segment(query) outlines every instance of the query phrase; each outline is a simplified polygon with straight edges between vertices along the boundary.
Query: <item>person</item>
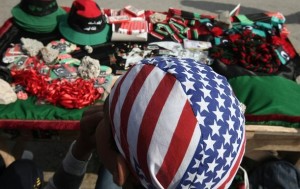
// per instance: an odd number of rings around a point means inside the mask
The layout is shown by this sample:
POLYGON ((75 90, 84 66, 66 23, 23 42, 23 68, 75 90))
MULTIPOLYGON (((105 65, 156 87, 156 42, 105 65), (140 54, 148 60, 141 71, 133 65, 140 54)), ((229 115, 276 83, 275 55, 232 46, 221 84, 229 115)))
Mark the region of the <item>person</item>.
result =
POLYGON ((103 104, 97 104, 92 106, 84 112, 80 121, 80 131, 79 135, 75 141, 71 145, 69 149, 60 166, 44 188, 45 189, 64 189, 79 188, 81 184, 85 174, 88 162, 91 157, 93 151, 94 151, 96 144, 96 136, 95 138, 96 129, 103 117, 104 112, 103 111, 103 104))
POLYGON ((43 183, 43 174, 42 170, 33 160, 28 157, 26 157, 23 155, 21 159, 15 159, 15 157, 10 154, 5 150, 4 149, 0 149, 0 188, 3 189, 42 189, 43 183))
MULTIPOLYGON (((154 57, 141 60, 116 81, 100 113, 96 111, 84 113, 81 122, 81 127, 89 127, 88 131, 82 128, 79 138, 72 145, 63 162, 63 172, 78 178, 82 181, 88 159, 93 148, 96 147, 99 157, 105 168, 112 175, 112 179, 115 184, 125 189, 142 188, 228 188, 232 181, 238 169, 243 157, 245 149, 245 119, 240 105, 225 77, 216 73, 208 66, 191 59, 168 57, 154 57), (78 160, 82 160, 82 164, 78 164, 78 160)), ((56 172, 49 184, 58 188, 72 188, 70 183, 75 182, 56 172)), ((76 182, 76 187, 79 187, 80 182, 76 182)))

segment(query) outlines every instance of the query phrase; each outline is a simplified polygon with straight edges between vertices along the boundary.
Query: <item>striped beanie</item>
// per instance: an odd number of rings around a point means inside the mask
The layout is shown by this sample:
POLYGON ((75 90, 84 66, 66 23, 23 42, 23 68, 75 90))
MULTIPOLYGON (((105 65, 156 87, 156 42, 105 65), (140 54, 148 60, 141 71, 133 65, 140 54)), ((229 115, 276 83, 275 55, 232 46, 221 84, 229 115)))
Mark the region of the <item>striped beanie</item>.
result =
POLYGON ((120 152, 144 187, 149 188, 228 188, 232 181, 238 169, 244 154, 245 146, 245 119, 239 103, 225 77, 216 73, 208 66, 190 59, 180 59, 172 57, 155 57, 142 60, 116 81, 109 97, 109 113, 115 142, 120 152))

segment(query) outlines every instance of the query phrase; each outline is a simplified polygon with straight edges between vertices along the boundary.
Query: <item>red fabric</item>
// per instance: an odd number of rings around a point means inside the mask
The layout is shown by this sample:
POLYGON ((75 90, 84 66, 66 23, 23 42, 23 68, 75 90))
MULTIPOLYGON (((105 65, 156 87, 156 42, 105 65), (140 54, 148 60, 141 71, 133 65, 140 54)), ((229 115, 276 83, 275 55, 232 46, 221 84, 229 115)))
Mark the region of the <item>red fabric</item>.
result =
POLYGON ((3 129, 32 129, 51 130, 79 130, 80 124, 79 120, 14 120, 7 119, 3 120, 0 120, 0 128, 3 129))
POLYGON ((2 26, 0 29, 0 38, 6 33, 13 24, 13 18, 12 17, 7 20, 6 21, 2 26))
POLYGON ((197 126, 197 120, 194 116, 193 111, 188 101, 187 101, 180 117, 180 121, 179 121, 175 131, 174 136, 177 136, 181 135, 182 140, 178 140, 174 138, 172 138, 171 144, 163 163, 158 173, 157 172, 157 177, 165 188, 167 188, 170 184, 172 180, 175 176, 181 163, 183 160, 192 138, 194 131, 194 130, 197 126), (176 154, 177 158, 175 160, 173 156, 173 155, 176 154), (168 170, 168 174, 165 174, 165 170, 168 170))
POLYGON ((223 29, 219 27, 213 27, 211 31, 214 36, 221 36, 223 33, 223 29))
POLYGON ((279 114, 260 115, 255 115, 247 114, 245 116, 247 121, 252 122, 259 122, 276 121, 281 121, 289 123, 299 123, 300 121, 300 117, 298 116, 291 116, 279 114))
MULTIPOLYGON (((158 86, 149 103, 150 104, 147 108, 145 112, 141 123, 140 132, 141 133, 138 138, 138 143, 137 149, 138 157, 138 161, 143 163, 139 166, 145 171, 145 175, 149 180, 151 179, 150 175, 151 171, 148 169, 147 160, 148 151, 150 146, 152 137, 162 110, 167 99, 175 83, 175 78, 171 77, 167 73, 158 86), (156 104, 154 105, 151 104, 156 104)), ((158 180, 163 184, 164 188, 167 188, 177 170, 177 168, 174 173, 170 168, 169 173, 169 178, 162 178, 162 174, 158 171, 157 176, 158 180)), ((172 161, 173 165, 172 169, 177 166, 175 161, 172 161)), ((163 162, 164 166, 166 166, 167 162, 163 162)), ((163 168, 161 167, 160 171, 162 171, 163 168)), ((135 86, 133 84, 131 87, 135 86)), ((140 70, 143 71, 144 69, 140 70)))
MULTIPOLYGON (((134 79, 134 84, 131 85, 128 92, 129 95, 126 96, 126 100, 123 105, 120 117, 121 117, 122 130, 123 132, 121 133, 122 135, 126 133, 127 133, 128 125, 129 114, 130 112, 135 99, 140 89, 143 85, 145 75, 149 75, 153 69, 153 67, 146 67, 140 72, 139 72, 135 80, 134 79)), ((127 136, 122 136, 121 141, 122 148, 124 151, 126 158, 126 159, 130 159, 130 154, 129 147, 127 141, 127 136)))
MULTIPOLYGON (((267 39, 254 34, 250 30, 246 30, 241 34, 232 34, 225 37, 228 41, 227 43, 223 43, 210 49, 210 56, 214 58, 218 59, 224 63, 230 65, 234 64, 238 64, 250 70, 260 72, 273 73, 277 72, 281 64, 277 54, 276 55, 275 49, 278 47, 277 44, 273 44, 272 41, 268 41, 267 39)), ((283 40, 280 38, 276 38, 276 43, 284 44, 283 40)))
POLYGON ((49 102, 54 105, 62 106, 70 109, 74 108, 79 109, 91 104, 101 97, 100 92, 93 86, 94 84, 93 80, 85 80, 81 78, 76 79, 72 81, 65 79, 61 79, 51 80, 48 75, 43 75, 38 73, 37 69, 31 68, 33 69, 21 70, 12 70, 12 75, 15 84, 18 84, 25 87, 26 91, 42 100, 49 102))
POLYGON ((292 44, 288 41, 286 37, 284 37, 272 36, 272 44, 275 46, 281 46, 286 53, 291 57, 289 58, 294 58, 296 56, 296 52, 292 44))
POLYGON ((87 18, 93 18, 101 16, 101 14, 102 14, 100 9, 96 3, 95 1, 91 0, 77 0, 73 2, 74 7, 76 7, 77 11, 76 11, 78 15, 80 15, 87 18))

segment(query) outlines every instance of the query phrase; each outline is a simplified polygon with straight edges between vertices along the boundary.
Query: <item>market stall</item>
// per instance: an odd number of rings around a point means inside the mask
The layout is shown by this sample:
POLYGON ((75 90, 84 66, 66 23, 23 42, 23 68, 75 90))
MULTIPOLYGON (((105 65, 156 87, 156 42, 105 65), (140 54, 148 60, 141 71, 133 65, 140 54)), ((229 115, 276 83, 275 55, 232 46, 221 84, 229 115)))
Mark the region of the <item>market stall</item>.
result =
POLYGON ((193 59, 209 65, 218 73, 226 77, 231 85, 237 97, 245 106, 246 126, 248 141, 248 151, 257 150, 275 150, 300 151, 299 143, 300 111, 298 100, 300 89, 298 84, 300 72, 299 65, 300 57, 289 40, 284 16, 279 12, 243 15, 242 13, 225 11, 218 15, 204 15, 185 11, 174 8, 170 8, 164 12, 157 12, 153 10, 142 10, 129 6, 116 10, 107 8, 83 11, 79 15, 74 4, 70 7, 46 6, 47 11, 42 14, 38 9, 27 10, 25 5, 21 3, 12 10, 13 16, 4 23, 0 30, 0 37, 1 79, 6 81, 12 88, 9 98, 2 95, 4 104, 0 105, 0 128, 56 130, 78 130, 82 112, 91 105, 103 101, 109 93, 111 87, 117 77, 123 74, 134 64, 144 58, 155 56, 174 56, 193 59), (39 14, 39 20, 35 20, 35 14, 39 14), (269 140, 275 136, 279 140, 269 140), (93 18, 92 13, 98 16, 93 18))

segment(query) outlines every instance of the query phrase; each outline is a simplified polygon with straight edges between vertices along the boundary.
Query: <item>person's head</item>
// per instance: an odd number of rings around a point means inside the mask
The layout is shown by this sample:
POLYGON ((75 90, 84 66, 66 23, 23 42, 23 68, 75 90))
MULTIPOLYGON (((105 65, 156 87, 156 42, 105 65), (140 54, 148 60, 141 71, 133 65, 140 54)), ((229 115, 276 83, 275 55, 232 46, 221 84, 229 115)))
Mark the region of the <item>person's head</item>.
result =
POLYGON ((111 172, 116 183, 125 187, 133 183, 139 183, 147 188, 225 188, 229 186, 241 162, 245 148, 244 116, 239 103, 225 77, 216 73, 208 66, 190 59, 182 59, 167 57, 156 57, 142 60, 139 64, 134 65, 128 72, 117 80, 108 98, 107 109, 107 115, 97 132, 99 155, 104 165, 111 172))

